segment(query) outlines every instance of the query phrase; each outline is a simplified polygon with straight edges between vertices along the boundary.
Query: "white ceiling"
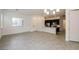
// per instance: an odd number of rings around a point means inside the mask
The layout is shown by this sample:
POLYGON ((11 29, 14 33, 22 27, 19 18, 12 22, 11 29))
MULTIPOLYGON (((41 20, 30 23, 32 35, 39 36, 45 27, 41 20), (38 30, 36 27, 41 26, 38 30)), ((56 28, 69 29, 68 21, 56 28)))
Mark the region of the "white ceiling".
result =
POLYGON ((44 13, 43 9, 6 9, 7 12, 18 12, 24 14, 33 14, 38 15, 36 14, 40 15, 44 14, 44 13))
MULTIPOLYGON (((47 15, 44 13, 44 9, 3 9, 4 11, 9 12, 15 12, 24 14, 28 14, 41 15, 47 15)), ((59 13, 56 14, 64 14, 65 10, 63 8, 62 11, 61 9, 59 13)))

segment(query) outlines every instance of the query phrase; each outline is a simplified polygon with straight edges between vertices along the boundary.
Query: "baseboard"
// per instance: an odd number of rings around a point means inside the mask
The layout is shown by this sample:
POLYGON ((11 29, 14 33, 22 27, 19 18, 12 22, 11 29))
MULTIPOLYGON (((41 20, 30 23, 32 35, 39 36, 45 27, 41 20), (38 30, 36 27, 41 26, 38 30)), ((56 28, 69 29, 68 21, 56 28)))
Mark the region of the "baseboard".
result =
POLYGON ((16 32, 12 33, 2 34, 3 36, 6 35, 17 34, 27 32, 34 32, 32 31, 23 31, 19 32, 16 32))

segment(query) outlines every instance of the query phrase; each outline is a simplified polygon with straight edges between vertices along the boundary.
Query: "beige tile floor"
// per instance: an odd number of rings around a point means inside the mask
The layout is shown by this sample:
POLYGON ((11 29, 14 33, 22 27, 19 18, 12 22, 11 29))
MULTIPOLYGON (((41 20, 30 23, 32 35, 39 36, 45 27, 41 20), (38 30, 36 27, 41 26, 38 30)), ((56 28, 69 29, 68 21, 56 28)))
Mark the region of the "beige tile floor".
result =
POLYGON ((79 43, 77 42, 67 42, 65 41, 65 37, 64 33, 60 33, 56 35, 48 33, 42 32, 25 32, 27 33, 22 33, 9 35, 3 36, 1 40, 0 41, 0 49, 3 50, 78 50, 79 48, 79 43))

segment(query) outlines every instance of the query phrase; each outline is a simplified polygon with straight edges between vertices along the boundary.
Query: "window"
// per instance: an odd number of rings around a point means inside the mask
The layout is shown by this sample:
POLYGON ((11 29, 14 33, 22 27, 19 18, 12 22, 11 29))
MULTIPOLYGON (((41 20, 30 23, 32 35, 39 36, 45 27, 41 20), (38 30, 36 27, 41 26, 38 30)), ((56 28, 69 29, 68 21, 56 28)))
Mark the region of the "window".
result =
POLYGON ((23 26, 23 19, 21 18, 12 18, 12 26, 23 26))

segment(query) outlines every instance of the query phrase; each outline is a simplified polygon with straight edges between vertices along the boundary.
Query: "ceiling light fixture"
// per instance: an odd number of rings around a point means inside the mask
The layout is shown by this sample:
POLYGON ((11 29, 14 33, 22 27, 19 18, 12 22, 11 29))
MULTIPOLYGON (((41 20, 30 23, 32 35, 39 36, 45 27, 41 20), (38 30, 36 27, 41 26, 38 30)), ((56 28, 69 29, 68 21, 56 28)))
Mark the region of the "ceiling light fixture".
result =
POLYGON ((48 14, 47 15, 51 14, 49 15, 55 14, 57 13, 55 12, 60 12, 60 9, 48 9, 50 10, 44 9, 44 13, 48 14), (52 14, 51 13, 52 11, 52 14))

